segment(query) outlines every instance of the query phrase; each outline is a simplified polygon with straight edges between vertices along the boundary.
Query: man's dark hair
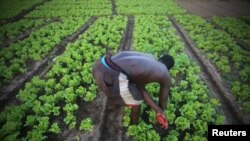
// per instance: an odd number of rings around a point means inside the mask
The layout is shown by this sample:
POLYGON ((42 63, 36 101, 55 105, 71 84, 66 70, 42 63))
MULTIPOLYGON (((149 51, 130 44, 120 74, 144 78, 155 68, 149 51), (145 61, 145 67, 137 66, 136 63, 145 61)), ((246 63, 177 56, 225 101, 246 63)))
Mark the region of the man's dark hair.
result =
POLYGON ((163 54, 165 55, 160 56, 158 60, 164 64, 165 64, 169 71, 173 66, 174 66, 175 62, 173 57, 168 54, 163 54))

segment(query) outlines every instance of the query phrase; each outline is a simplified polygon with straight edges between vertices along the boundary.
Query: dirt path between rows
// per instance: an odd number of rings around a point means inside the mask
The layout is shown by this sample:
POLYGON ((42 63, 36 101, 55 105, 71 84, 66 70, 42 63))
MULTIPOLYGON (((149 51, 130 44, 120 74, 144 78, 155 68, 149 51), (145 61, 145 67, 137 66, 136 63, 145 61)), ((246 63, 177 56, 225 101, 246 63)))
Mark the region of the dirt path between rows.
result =
POLYGON ((83 25, 83 26, 70 36, 63 39, 42 61, 36 62, 31 62, 28 69, 28 70, 30 70, 25 73, 17 76, 7 85, 0 90, 1 95, 0 98, 0 111, 4 109, 7 105, 14 103, 16 103, 16 99, 15 97, 19 90, 24 87, 25 83, 31 80, 33 76, 38 76, 43 77, 46 73, 53 65, 54 64, 53 59, 64 52, 66 47, 69 42, 73 42, 77 39, 79 35, 85 32, 88 28, 96 19, 97 18, 93 17, 88 21, 83 25))
POLYGON ((112 8, 112 16, 117 15, 116 6, 115 0, 111 0, 112 8))
POLYGON ((133 16, 129 16, 128 19, 128 23, 126 28, 125 33, 122 39, 121 43, 119 47, 120 50, 118 51, 128 51, 132 49, 133 36, 134 22, 134 18, 133 16))
MULTIPOLYGON (((101 136, 99 141, 123 141, 124 139, 125 130, 123 126, 122 120, 123 116, 123 107, 116 108, 110 107, 108 101, 107 104, 105 111, 105 115, 103 121, 103 125, 101 133, 101 136)), ((134 19, 134 18, 135 17, 130 16, 128 19, 127 26, 121 41, 119 48, 120 48, 119 51, 131 50, 133 42, 132 40, 133 38, 134 19)))
POLYGON ((187 54, 201 66, 201 78, 203 79, 210 90, 220 101, 221 102, 223 111, 226 117, 226 123, 224 124, 248 124, 250 123, 250 119, 249 115, 244 114, 242 110, 239 107, 235 98, 230 92, 223 84, 222 79, 220 75, 216 69, 211 63, 209 60, 207 60, 195 46, 182 27, 171 17, 170 19, 177 31, 179 35, 185 43, 186 49, 187 54))

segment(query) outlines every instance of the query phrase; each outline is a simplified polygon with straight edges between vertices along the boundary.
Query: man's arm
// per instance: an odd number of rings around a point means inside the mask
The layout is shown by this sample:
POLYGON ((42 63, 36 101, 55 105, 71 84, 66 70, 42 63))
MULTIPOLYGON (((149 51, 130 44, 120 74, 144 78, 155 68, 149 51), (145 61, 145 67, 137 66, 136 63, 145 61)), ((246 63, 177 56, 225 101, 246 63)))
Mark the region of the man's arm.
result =
POLYGON ((146 90, 144 86, 140 86, 140 89, 142 93, 143 97, 143 98, 148 105, 153 109, 154 109, 156 113, 163 113, 163 110, 153 101, 151 97, 146 90))
POLYGON ((167 82, 169 83, 161 83, 160 88, 159 104, 159 105, 161 109, 165 109, 167 104, 170 91, 170 88, 171 84, 170 83, 172 82, 167 82))
POLYGON ((166 118, 163 110, 153 101, 151 97, 146 90, 145 87, 141 87, 140 89, 141 89, 143 96, 143 97, 145 101, 151 108, 155 110, 156 114, 156 118, 157 120, 164 129, 167 129, 168 127, 168 122, 166 118))
POLYGON ((160 83, 160 91, 159 100, 159 104, 160 108, 164 110, 166 107, 168 100, 168 98, 170 90, 171 84, 172 84, 170 75, 168 74, 170 73, 165 72, 164 74, 164 78, 163 76, 162 79, 160 83))

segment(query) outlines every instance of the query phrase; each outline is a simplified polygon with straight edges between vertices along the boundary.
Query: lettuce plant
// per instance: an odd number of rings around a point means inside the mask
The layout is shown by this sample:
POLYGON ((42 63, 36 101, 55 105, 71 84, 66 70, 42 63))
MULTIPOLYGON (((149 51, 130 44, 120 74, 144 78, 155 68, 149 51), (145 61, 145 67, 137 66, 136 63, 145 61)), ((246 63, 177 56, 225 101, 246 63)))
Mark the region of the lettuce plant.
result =
POLYGON ((176 128, 182 131, 190 128, 190 122, 187 118, 183 117, 179 116, 181 117, 177 117, 175 121, 176 128))
POLYGON ((93 122, 91 118, 86 118, 81 121, 79 129, 82 131, 86 132, 90 132, 93 131, 93 122))
POLYGON ((50 128, 49 131, 53 133, 56 133, 57 134, 61 132, 61 131, 57 123, 53 123, 50 128))

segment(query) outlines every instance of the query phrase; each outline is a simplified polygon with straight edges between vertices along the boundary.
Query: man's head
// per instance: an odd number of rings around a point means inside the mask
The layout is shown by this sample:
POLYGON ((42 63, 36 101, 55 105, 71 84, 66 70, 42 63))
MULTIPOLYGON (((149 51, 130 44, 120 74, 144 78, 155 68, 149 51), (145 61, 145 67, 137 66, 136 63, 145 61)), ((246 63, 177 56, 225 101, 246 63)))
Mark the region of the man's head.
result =
POLYGON ((165 55, 160 56, 158 60, 164 64, 165 64, 169 71, 173 66, 174 66, 175 62, 173 57, 167 54, 163 54, 165 55))

